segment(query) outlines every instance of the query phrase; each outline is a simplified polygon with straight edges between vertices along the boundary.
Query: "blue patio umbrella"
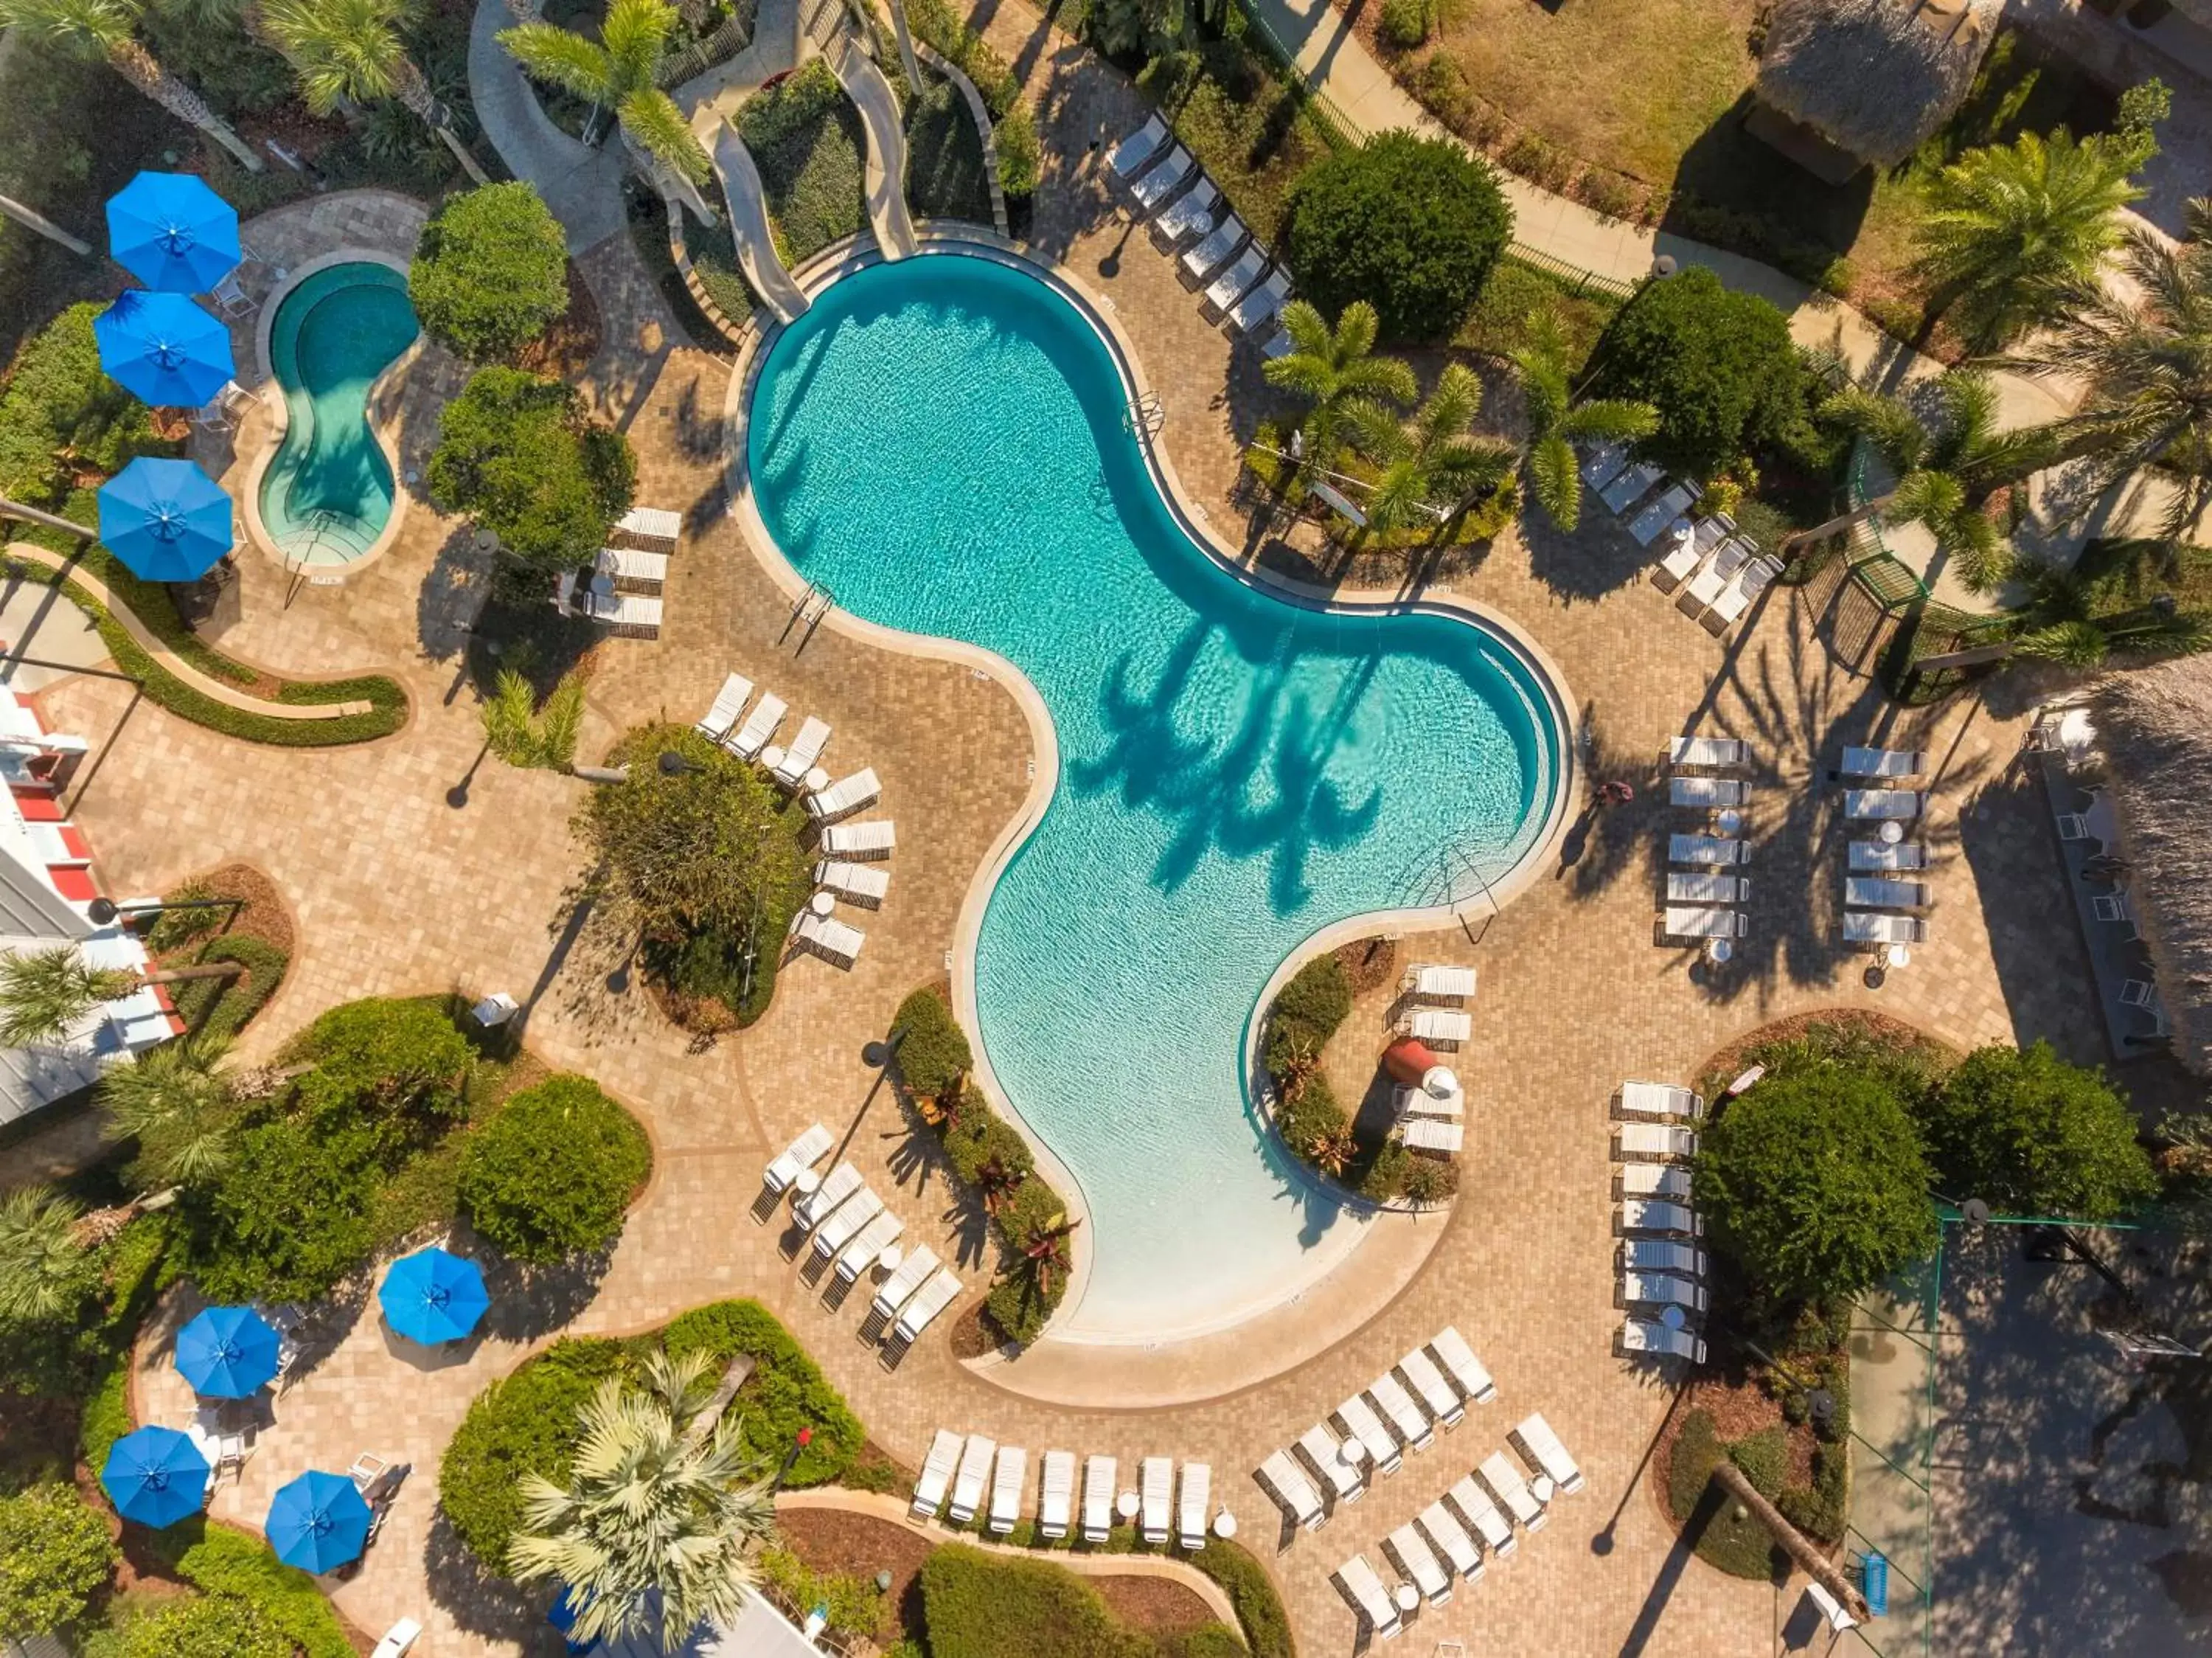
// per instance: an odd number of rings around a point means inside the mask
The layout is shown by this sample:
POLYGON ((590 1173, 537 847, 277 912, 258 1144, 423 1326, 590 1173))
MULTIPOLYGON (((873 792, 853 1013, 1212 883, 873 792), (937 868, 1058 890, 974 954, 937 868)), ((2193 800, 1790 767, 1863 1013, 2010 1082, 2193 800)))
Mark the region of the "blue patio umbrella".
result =
POLYGON ((204 1309, 179 1332, 175 1343, 175 1367, 198 1394, 232 1399, 249 1397, 276 1376, 279 1365, 277 1333, 250 1307, 216 1307, 204 1309))
POLYGON ((276 1556, 286 1564, 319 1576, 357 1558, 365 1546, 372 1519, 370 1508, 349 1478, 314 1470, 301 1475, 279 1489, 273 1498, 264 1530, 276 1556))
POLYGON ((140 456, 100 489, 97 498, 100 540, 137 576, 146 581, 185 582, 197 580, 233 546, 233 504, 228 494, 196 464, 184 460, 140 456))
POLYGON ((196 175, 143 171, 106 204, 112 256, 152 290, 179 293, 210 291, 241 259, 237 212, 196 175))
POLYGON ((184 295, 132 289, 126 291, 94 320, 101 368, 140 400, 155 406, 199 407, 210 402, 234 375, 234 364, 228 326, 184 295))
POLYGON ((480 1269, 473 1262, 431 1247, 394 1262, 380 1289, 379 1299, 387 1321, 402 1337, 428 1345, 460 1339, 471 1334, 489 1304, 480 1269))
POLYGON ((210 1471, 209 1463, 184 1432, 149 1425, 115 1441, 100 1472, 101 1484, 118 1512, 125 1520, 157 1528, 165 1527, 203 1509, 210 1471))

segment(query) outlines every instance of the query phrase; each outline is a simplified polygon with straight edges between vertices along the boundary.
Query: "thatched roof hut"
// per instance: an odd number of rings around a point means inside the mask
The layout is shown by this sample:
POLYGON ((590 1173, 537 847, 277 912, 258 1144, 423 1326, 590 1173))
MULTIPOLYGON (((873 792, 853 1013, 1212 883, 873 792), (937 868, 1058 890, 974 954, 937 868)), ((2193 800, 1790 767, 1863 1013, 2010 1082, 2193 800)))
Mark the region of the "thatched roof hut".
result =
POLYGON ((1756 85, 1757 100, 1750 130, 1826 180, 1839 183, 1869 163, 1887 167, 1903 160, 1948 119, 1967 93, 1993 36, 2003 0, 1778 0, 1767 29, 1756 85))
POLYGON ((2154 960, 2177 1057, 2197 1073, 2212 1072, 2212 655, 2198 655, 2112 678, 2096 693, 2095 724, 2109 764, 2124 853, 2133 869, 2129 885, 2136 919, 2154 960))

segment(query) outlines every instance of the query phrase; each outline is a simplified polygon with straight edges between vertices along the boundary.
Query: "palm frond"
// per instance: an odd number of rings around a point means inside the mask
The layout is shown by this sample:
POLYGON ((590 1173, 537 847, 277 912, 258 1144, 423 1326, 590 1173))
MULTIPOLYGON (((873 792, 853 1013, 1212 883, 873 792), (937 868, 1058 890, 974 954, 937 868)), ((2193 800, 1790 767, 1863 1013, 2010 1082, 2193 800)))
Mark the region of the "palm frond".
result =
POLYGON ((1329 326, 1316 308, 1304 299, 1294 299, 1285 303, 1279 319, 1297 354, 1321 358, 1329 356, 1332 338, 1329 326))
POLYGON ((1831 395, 1822 405, 1821 417, 1870 442, 1900 472, 1919 466, 1929 447, 1929 435, 1916 414, 1899 399, 1849 385, 1831 395))
POLYGON ((0 1048, 34 1047, 58 1041, 102 1003, 129 993, 138 980, 132 973, 93 967, 72 945, 60 945, 47 948, 20 952, 0 959, 0 1048))
POLYGON ((1651 436, 1659 427, 1659 411, 1650 404, 1628 399, 1593 399, 1573 407, 1562 418, 1556 429, 1559 436, 1573 441, 1635 442, 1651 436))
POLYGON ((39 1323, 63 1317, 81 1303, 87 1284, 85 1253, 75 1226, 82 1211, 74 1201, 42 1185, 15 1187, 0 1198, 0 1319, 39 1323))
POLYGON ((617 88, 614 65, 601 46, 556 25, 536 21, 500 31, 497 39, 530 76, 582 98, 600 102, 611 102, 617 88))
POLYGON ((2087 621, 2067 621, 2029 631, 2016 639, 2014 655, 2079 667, 2096 667, 2105 660, 2109 648, 2105 633, 2094 624, 2087 621))
POLYGON ((1577 455, 1565 437, 1556 434, 1539 440, 1530 451, 1528 467, 1532 495, 1559 529, 1571 533, 1578 526, 1582 494, 1577 455))
POLYGON ((712 176, 711 161, 671 96, 657 88, 647 87, 630 91, 621 101, 617 109, 623 131, 641 149, 672 172, 697 186, 705 184, 712 176))
POLYGON ((607 9, 600 32, 601 42, 618 72, 617 102, 635 91, 652 88, 666 41, 678 20, 677 9, 662 0, 613 0, 607 9))

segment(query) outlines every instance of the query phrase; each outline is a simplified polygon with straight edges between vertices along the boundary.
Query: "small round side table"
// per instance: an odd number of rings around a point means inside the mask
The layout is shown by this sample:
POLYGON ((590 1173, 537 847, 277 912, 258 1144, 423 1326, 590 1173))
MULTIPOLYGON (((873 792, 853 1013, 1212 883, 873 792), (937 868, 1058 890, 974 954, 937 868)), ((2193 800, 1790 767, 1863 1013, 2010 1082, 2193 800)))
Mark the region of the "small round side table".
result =
POLYGON ((1116 1509, 1121 1518, 1125 1521, 1134 1521, 1139 1511, 1141 1500, 1139 1493, 1133 1490, 1126 1490, 1120 1494, 1116 1502, 1116 1509))
POLYGON ((793 1183, 794 1192, 802 1197, 810 1196, 820 1188, 823 1178, 817 1169, 807 1168, 800 1172, 793 1183))
POLYGON ((828 892, 817 892, 809 901, 809 907, 815 915, 826 917, 833 913, 835 904, 834 895, 828 892))
POLYGON ((762 749, 758 756, 758 760, 763 768, 772 772, 782 765, 787 756, 787 752, 781 745, 770 744, 762 749))
POLYGON ((1893 845, 1900 844, 1905 838, 1905 830, 1901 823, 1893 820, 1882 823, 1878 832, 1881 841, 1885 844, 1893 845))
POLYGON ((804 790, 810 794, 818 793, 828 788, 831 779, 827 769, 817 765, 806 772, 803 780, 804 790))

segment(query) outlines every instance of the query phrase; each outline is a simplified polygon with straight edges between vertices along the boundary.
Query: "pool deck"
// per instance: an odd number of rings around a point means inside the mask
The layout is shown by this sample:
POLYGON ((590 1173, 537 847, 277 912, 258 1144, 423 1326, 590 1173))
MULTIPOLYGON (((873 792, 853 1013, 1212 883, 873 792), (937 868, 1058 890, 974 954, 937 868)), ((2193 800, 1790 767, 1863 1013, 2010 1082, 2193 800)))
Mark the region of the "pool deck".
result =
MULTIPOLYGON (((799 649, 785 635, 789 605, 728 515, 720 472, 727 364, 685 342, 623 236, 580 259, 604 314, 605 347, 583 385, 639 448, 641 501, 686 514, 659 642, 611 643, 588 693, 584 759, 641 719, 696 717, 732 668, 836 725, 833 761, 873 764, 902 832, 892 893, 853 972, 795 960, 761 1024, 696 1055, 635 990, 607 988, 623 942, 562 921, 561 893, 581 869, 566 825, 586 784, 487 762, 456 655, 487 571, 465 527, 416 503, 389 554, 345 587, 288 593, 273 563, 240 559, 238 612, 216 625, 225 650, 289 671, 382 667, 406 682, 416 714, 401 736, 361 748, 292 753, 233 742, 88 678, 42 692, 52 723, 84 731, 106 752, 76 807, 108 890, 157 890, 233 857, 264 868, 295 905, 301 942, 291 977, 242 1045, 250 1063, 332 1003, 367 995, 507 990, 528 1009, 528 1039, 552 1064, 586 1070, 637 1111, 655 1143, 654 1177, 603 1274, 507 1285, 482 1338, 435 1356, 387 1342, 373 1314, 343 1320, 335 1347, 291 1390, 216 1514, 254 1524, 284 1478, 371 1450, 416 1468, 365 1568, 331 1592, 362 1629, 422 1618, 423 1658, 547 1650, 541 1604, 477 1581, 434 1512, 437 1460, 473 1394, 556 1332, 633 1332, 715 1295, 755 1295, 788 1323, 887 1450, 914 1466, 939 1426, 1030 1448, 1202 1459, 1282 1587, 1301 1650, 1314 1658, 1354 1650, 1356 1623, 1328 1573, 1405 1521, 1540 1409, 1582 1464, 1590 1484, 1485 1582, 1419 1618, 1407 1653, 1450 1637, 1495 1652, 1765 1658, 1795 1594, 1713 1573, 1675 1548, 1642 1461, 1668 1405, 1670 1381, 1616 1359, 1606 1098, 1624 1076, 1686 1079, 1707 1054, 1762 1021, 1833 1005, 1882 1008, 1965 1044, 2045 1034, 2077 1058, 2102 1045, 2038 789, 2014 763, 2027 698, 1907 713, 1836 659, 1803 596, 1777 588, 1734 640, 1711 640, 1638 575, 1641 554, 1596 510, 1577 537, 1509 535, 1449 589, 1513 615, 1562 666, 1593 736, 1592 775, 1634 780, 1639 804, 1598 818, 1487 930, 1407 939, 1402 959, 1478 962, 1477 1039, 1456 1057, 1473 1104, 1463 1190, 1433 1253, 1401 1285, 1367 1271, 1365 1252, 1277 1350, 1249 1339, 1155 1355, 1145 1377, 1093 1361, 1060 1373, 1083 1405, 1045 1405, 952 1359, 942 1323, 891 1373, 854 1338, 860 1308, 825 1309, 745 1210, 765 1161, 814 1118, 853 1131, 852 1153, 919 1239, 963 1258, 971 1295, 988 1277, 928 1141, 910 1136, 859 1051, 909 989, 941 977, 975 875, 1029 792, 1030 729, 1008 690, 957 664, 883 651, 826 628, 799 649), (1253 1468, 1446 1321, 1467 1332, 1503 1394, 1328 1527, 1279 1551, 1253 1468), (1682 729, 1747 735, 1759 753, 1753 936, 1724 976, 1650 942, 1664 806, 1653 803, 1654 754, 1682 729), (1932 941, 1878 992, 1834 939, 1841 841, 1822 767, 1844 741, 1925 747, 1936 754, 1932 941), (1192 1404, 1149 1405, 1164 1373, 1192 1404)), ((1205 325, 1170 263, 1109 216, 1087 144, 1134 125, 1139 102, 1124 83, 1009 3, 988 29, 1041 100, 1048 163, 1032 241, 1113 301, 1168 414, 1162 439, 1188 491, 1218 525, 1238 527, 1237 439, 1273 407, 1253 354, 1205 325)), ((357 197, 322 198, 246 228, 304 248, 403 234, 403 219, 357 197)), ((402 460, 418 458, 459 365, 428 351, 403 381, 402 460)), ((137 1401, 144 1419, 179 1421, 190 1407, 161 1344, 180 1305, 142 1350, 137 1401)), ((1364 1000, 1332 1051, 1332 1064, 1364 1065, 1383 1011, 1364 1000)), ((1246 557, 1295 570, 1306 555, 1261 527, 1235 542, 1246 557)))

